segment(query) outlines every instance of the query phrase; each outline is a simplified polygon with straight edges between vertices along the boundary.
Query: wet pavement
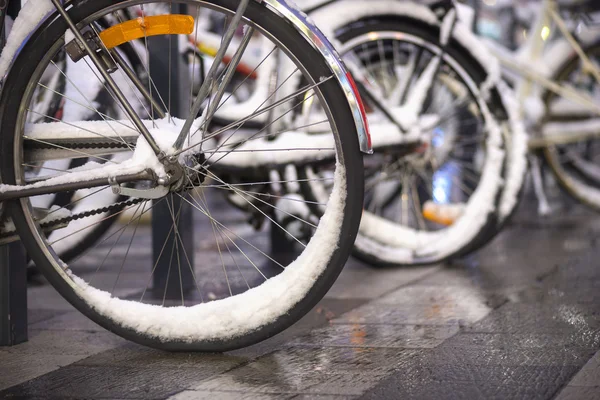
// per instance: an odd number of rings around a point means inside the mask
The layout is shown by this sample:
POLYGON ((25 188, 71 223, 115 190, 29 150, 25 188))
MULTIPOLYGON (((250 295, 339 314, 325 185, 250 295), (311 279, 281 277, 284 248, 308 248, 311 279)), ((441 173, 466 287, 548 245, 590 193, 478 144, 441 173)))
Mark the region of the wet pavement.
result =
POLYGON ((251 347, 224 354, 172 354, 141 347, 114 336, 77 313, 46 284, 32 285, 29 290, 29 343, 0 349, 0 398, 65 399, 335 399, 359 398, 374 399, 480 399, 600 399, 600 216, 570 205, 544 220, 536 215, 532 203, 525 201, 510 226, 485 249, 472 256, 448 265, 399 269, 376 269, 351 259, 330 293, 303 319, 282 334, 251 347))

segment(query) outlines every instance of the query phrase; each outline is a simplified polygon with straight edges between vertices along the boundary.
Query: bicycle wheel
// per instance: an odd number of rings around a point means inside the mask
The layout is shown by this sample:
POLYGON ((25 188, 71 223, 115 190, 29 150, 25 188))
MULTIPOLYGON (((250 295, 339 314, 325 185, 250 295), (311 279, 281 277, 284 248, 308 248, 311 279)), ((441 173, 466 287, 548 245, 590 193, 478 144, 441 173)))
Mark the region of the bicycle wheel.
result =
MULTIPOLYGON (((282 141, 266 141, 264 131, 243 131, 233 126, 224 131, 201 130, 202 152, 188 150, 182 186, 157 199, 132 195, 127 204, 116 203, 108 207, 110 219, 127 209, 135 211, 127 223, 115 225, 84 257, 67 265, 57 254, 47 232, 108 210, 94 208, 74 215, 64 208, 34 212, 31 198, 5 203, 31 258, 61 295, 96 323, 134 342, 169 350, 224 351, 256 343, 283 330, 309 311, 332 285, 351 251, 362 208, 363 168, 352 108, 343 99, 347 98, 330 65, 302 34, 264 3, 250 2, 243 16, 243 35, 265 37, 272 45, 264 52, 267 59, 277 49, 283 62, 294 66, 273 95, 281 101, 267 111, 262 103, 248 114, 275 110, 281 113, 272 116, 284 132, 282 141), (283 163, 306 165, 324 158, 335 160, 334 190, 325 205, 324 216, 301 222, 310 227, 311 238, 302 241, 276 224, 273 214, 283 209, 268 173, 268 166, 283 163), (286 115, 298 105, 295 97, 278 96, 298 90, 296 83, 303 79, 310 83, 302 91, 325 111, 319 141, 311 147, 311 138, 286 115), (269 254, 268 226, 295 241, 301 252, 297 258, 284 265, 269 254), (154 243, 155 258, 150 240, 150 228, 139 223, 141 217, 156 208, 161 203, 172 221, 162 232, 170 242, 154 243), (194 231, 203 235, 195 241, 178 230, 184 204, 193 215, 194 231), (232 193, 250 210, 243 213, 223 202, 220 195, 232 193), (267 222, 251 227, 246 223, 249 212, 267 222), (189 240, 195 245, 190 254, 185 249, 189 240), (156 268, 159 262, 164 268, 160 277, 156 268)), ((140 154, 139 135, 128 120, 117 121, 103 114, 100 121, 62 121, 52 125, 25 124, 35 88, 46 69, 55 67, 50 60, 65 47, 65 20, 53 16, 41 24, 19 54, 7 78, 0 101, 0 122, 2 129, 0 145, 16 150, 1 160, 2 183, 21 186, 30 182, 23 169, 30 159, 87 159, 100 161, 76 169, 56 172, 67 179, 79 173, 99 174, 103 163, 120 168, 110 157, 140 154)), ((68 13, 74 21, 97 38, 103 27, 95 22, 102 18, 119 25, 124 8, 137 7, 144 28, 145 8, 148 4, 179 7, 177 13, 193 18, 199 8, 206 7, 231 17, 240 2, 233 0, 190 1, 78 0, 70 1, 68 13)), ((163 108, 164 118, 140 96, 140 91, 127 84, 122 86, 126 99, 140 107, 143 119, 158 140, 172 143, 174 131, 181 129, 182 121, 170 117, 169 94, 154 97, 163 108)), ((89 189, 84 198, 91 205, 96 197, 103 206, 102 194, 112 189, 108 185, 89 189)), ((153 93, 157 82, 149 78, 147 91, 153 93)), ((152 51, 152 43, 144 36, 143 44, 152 51)), ((86 74, 91 81, 97 79, 91 68, 86 74)), ((143 184, 122 189, 145 190, 143 184)), ((82 107, 96 111, 87 101, 82 107)), ((89 63, 87 55, 77 63, 89 63)), ((120 67, 113 74, 124 74, 120 67)))
MULTIPOLYGON (((593 134, 599 130, 598 121, 600 117, 598 110, 593 110, 548 90, 543 96, 546 112, 541 124, 542 136, 552 137, 557 136, 582 135, 581 140, 574 141, 570 140, 562 144, 551 145, 543 148, 543 155, 562 188, 575 198, 591 208, 600 211, 600 169, 598 165, 600 158, 600 139, 593 134)), ((597 106, 600 95, 600 85, 594 76, 582 65, 582 61, 574 52, 555 72, 552 80, 571 89, 597 106)), ((597 41, 584 49, 586 54, 597 67, 600 61, 600 42, 597 41)))
MULTIPOLYGON (((508 116, 495 88, 491 100, 486 101, 480 89, 487 75, 459 43, 451 41, 439 65, 431 88, 418 119, 407 125, 409 134, 417 128, 422 142, 408 155, 405 148, 393 149, 380 144, 390 133, 389 122, 377 112, 377 106, 372 104, 369 119, 375 155, 366 159, 365 208, 353 255, 371 264, 397 266, 436 263, 470 250, 473 243, 482 242, 497 227, 496 208, 500 203, 502 176, 505 172, 503 134, 509 131, 508 116)), ((410 106, 411 97, 419 96, 419 81, 436 62, 441 51, 438 28, 408 19, 381 18, 377 19, 364 19, 339 29, 336 34, 343 59, 358 66, 399 121, 410 106)), ((306 173, 305 191, 317 199, 329 190, 310 177, 326 173, 309 166, 306 173)), ((370 100, 364 99, 368 109, 370 100)))

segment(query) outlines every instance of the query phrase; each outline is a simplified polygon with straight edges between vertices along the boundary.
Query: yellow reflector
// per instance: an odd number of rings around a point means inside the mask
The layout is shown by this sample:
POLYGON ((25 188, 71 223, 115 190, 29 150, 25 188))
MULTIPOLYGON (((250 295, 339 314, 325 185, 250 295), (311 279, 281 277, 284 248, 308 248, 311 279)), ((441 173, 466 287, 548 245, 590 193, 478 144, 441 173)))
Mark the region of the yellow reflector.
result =
POLYGON ((127 42, 144 37, 168 34, 183 34, 188 35, 192 33, 194 26, 194 18, 187 15, 170 14, 166 15, 140 17, 134 20, 130 20, 111 27, 103 31, 99 34, 100 38, 108 50, 127 42))

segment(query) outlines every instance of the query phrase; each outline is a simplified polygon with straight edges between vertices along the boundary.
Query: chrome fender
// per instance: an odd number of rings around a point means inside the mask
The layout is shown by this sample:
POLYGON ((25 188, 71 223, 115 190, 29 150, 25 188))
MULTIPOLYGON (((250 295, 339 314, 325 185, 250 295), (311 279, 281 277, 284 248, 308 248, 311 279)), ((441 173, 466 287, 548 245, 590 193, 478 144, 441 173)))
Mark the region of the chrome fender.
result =
POLYGON ((339 55, 326 37, 309 18, 305 13, 300 10, 292 3, 285 0, 256 0, 270 8, 294 26, 306 39, 327 61, 346 96, 346 99, 351 108, 358 137, 360 150, 365 153, 371 154, 372 150, 371 141, 365 112, 355 84, 350 74, 344 66, 339 55))

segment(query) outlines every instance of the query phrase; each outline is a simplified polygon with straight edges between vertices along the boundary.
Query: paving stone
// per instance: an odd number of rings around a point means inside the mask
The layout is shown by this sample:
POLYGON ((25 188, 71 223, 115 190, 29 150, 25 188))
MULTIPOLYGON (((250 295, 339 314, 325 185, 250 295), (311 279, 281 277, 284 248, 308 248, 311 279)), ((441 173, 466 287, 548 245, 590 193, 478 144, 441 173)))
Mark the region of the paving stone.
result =
POLYGON ((533 333, 479 333, 463 332, 452 339, 452 346, 459 347, 469 347, 474 349, 489 348, 529 348, 534 349, 555 348, 562 348, 566 349, 574 347, 580 347, 594 349, 598 347, 599 341, 595 339, 590 341, 588 337, 583 336, 576 332, 572 333, 548 334, 543 333, 539 334, 533 333))
POLYGON ((429 363, 437 365, 476 365, 480 366, 495 365, 524 366, 576 366, 581 368, 595 352, 595 349, 573 347, 569 348, 543 348, 539 349, 531 348, 519 348, 515 347, 503 348, 476 348, 455 346, 452 339, 435 348, 431 353, 428 359, 429 363))
POLYGON ((363 264, 356 260, 350 259, 342 272, 326 296, 328 298, 336 298, 340 299, 351 298, 361 298, 374 299, 399 287, 420 279, 439 270, 441 267, 400 268, 388 269, 379 269, 375 270, 370 266, 363 264))
POLYGON ((458 326, 403 325, 388 325, 340 324, 334 324, 323 328, 313 330, 308 334, 293 341, 293 344, 306 346, 349 347, 392 348, 431 348, 435 347, 459 331, 458 326))
POLYGON ((81 358, 123 345, 127 341, 107 331, 101 332, 94 332, 74 331, 67 334, 62 331, 40 330, 29 330, 29 341, 15 346, 3 348, 4 353, 12 355, 45 355, 68 356, 79 356, 81 358))
POLYGON ((577 306, 565 304, 547 304, 543 306, 539 304, 517 303, 507 303, 482 320, 466 328, 465 331, 476 332, 499 333, 543 333, 560 334, 578 331, 585 335, 590 336, 590 340, 594 340, 595 333, 600 329, 600 320, 583 308, 577 306))
POLYGON ((600 352, 597 352, 584 366, 575 376, 569 383, 569 386, 600 386, 600 352))
POLYGON ((296 400, 348 400, 357 399, 359 396, 332 395, 327 395, 305 394, 298 394, 300 395, 295 395, 291 397, 291 399, 296 400))
POLYGON ((139 366, 133 367, 111 366, 82 366, 70 365, 58 370, 0 392, 0 398, 23 397, 48 397, 67 398, 72 395, 82 398, 131 399, 165 398, 182 391, 188 387, 212 376, 216 371, 208 366, 201 368, 145 367, 139 366))
POLYGON ((49 330, 72 331, 101 332, 106 332, 104 329, 79 312, 80 311, 72 311, 64 312, 55 317, 31 324, 30 328, 37 330, 49 330))
MULTIPOLYGON (((371 269, 352 259, 326 298, 302 320, 283 333, 252 347, 221 355, 170 354, 127 343, 96 326, 74 310, 48 284, 30 287, 32 345, 0 350, 0 391, 0 398, 53 399, 81 398, 142 399, 187 398, 312 399, 381 398, 550 399, 558 394, 567 398, 600 398, 593 385, 598 374, 598 354, 590 360, 600 347, 600 273, 596 263, 600 233, 600 218, 586 211, 566 209, 563 216, 541 220, 531 215, 532 208, 524 213, 528 220, 514 224, 479 254, 454 262, 451 267, 371 269)), ((119 282, 126 293, 149 268, 149 262, 133 251, 134 261, 119 282)), ((76 268, 88 279, 104 255, 104 250, 87 255, 76 268)), ((213 236, 200 235, 199 248, 208 260, 219 260, 213 236)), ((244 236, 257 234, 243 222, 241 213, 226 215, 244 236)), ((121 264, 114 262, 98 282, 111 287, 110 276, 121 264)), ((150 245, 149 227, 140 227, 145 247, 150 245)), ((119 247, 114 254, 124 254, 126 247, 119 247)), ((262 233, 255 239, 268 240, 262 233)))
POLYGON ((284 397, 278 394, 250 393, 231 392, 223 391, 197 391, 187 390, 170 397, 169 400, 213 400, 217 399, 222 400, 272 400, 290 398, 290 396, 284 397))
MULTIPOLYGON (((493 268, 487 261, 480 260, 485 256, 478 257, 476 266, 462 264, 454 265, 453 268, 446 268, 425 277, 414 286, 435 286, 442 290, 448 290, 456 287, 464 289, 469 288, 477 289, 481 293, 486 293, 502 292, 508 289, 515 290, 515 284, 517 287, 523 287, 529 279, 524 279, 524 273, 520 273, 516 276, 511 275, 512 270, 508 271, 504 269, 493 268)), ((519 270, 529 271, 526 277, 530 277, 532 272, 524 268, 519 270)), ((499 256, 490 257, 486 254, 487 256, 495 261, 499 256)))
POLYGON ((419 400, 428 399, 435 400, 439 399, 458 400, 500 400, 513 399, 544 400, 550 398, 553 394, 544 392, 540 393, 522 386, 513 386, 509 385, 501 386, 496 386, 484 383, 453 383, 429 381, 420 383, 416 385, 405 385, 397 381, 390 384, 380 385, 372 389, 367 393, 359 398, 362 400, 381 399, 412 399, 419 400))
POLYGON ((459 303, 403 304, 397 304, 399 305, 372 302, 349 312, 331 322, 336 323, 380 324, 393 325, 403 324, 430 325, 464 325, 475 322, 486 316, 490 310, 487 306, 477 303, 466 306, 459 303))
MULTIPOLYGON (((22 354, 14 353, 9 353, 0 349, 0 391, 30 380, 59 368, 80 360, 83 356, 73 355, 40 354, 32 353, 26 353, 22 354)), ((4 398, 1 392, 0 398, 4 398)))
POLYGON ((15 346, 3 348, 0 352, 0 390, 19 384, 73 363, 97 353, 122 345, 126 341, 108 332, 73 332, 67 335, 61 331, 44 331, 29 329, 29 341, 15 346))
POLYGON ((218 390, 223 387, 240 392, 318 394, 349 395, 360 395, 397 368, 401 368, 415 352, 411 350, 356 348, 319 348, 293 347, 288 349, 276 351, 244 366, 231 370, 197 386, 193 390, 218 390))
POLYGON ((472 362, 454 363, 450 359, 447 364, 438 363, 439 360, 432 360, 427 356, 416 356, 403 372, 402 378, 406 385, 425 385, 430 382, 444 382, 450 385, 457 383, 464 384, 469 383, 477 385, 506 386, 521 386, 530 391, 545 392, 549 395, 566 383, 580 367, 572 365, 543 366, 531 365, 508 365, 491 363, 487 364, 477 364, 472 362))
POLYGON ((332 320, 348 311, 353 309, 365 303, 366 299, 340 299, 324 298, 308 313, 304 317, 289 328, 269 339, 249 347, 229 352, 228 354, 242 357, 255 358, 274 351, 282 347, 287 342, 305 334, 314 328, 318 328, 329 323, 332 320))
POLYGON ((35 287, 28 287, 27 300, 29 309, 61 311, 72 311, 74 308, 56 292, 52 286, 46 285, 47 286, 35 287))
POLYGON ((579 386, 566 386, 558 395, 554 400, 596 400, 600 398, 600 386, 587 386, 583 387, 579 386))
POLYGON ((100 353, 93 357, 89 357, 77 363, 78 366, 99 366, 108 367, 112 366, 129 367, 185 368, 206 368, 217 371, 225 371, 245 362, 249 361, 247 358, 221 354, 187 353, 170 353, 145 347, 131 343, 127 343, 120 347, 100 353))
POLYGON ((65 311, 56 310, 40 309, 36 309, 28 308, 28 323, 30 327, 34 324, 50 319, 54 318, 61 315, 65 313, 65 311))

